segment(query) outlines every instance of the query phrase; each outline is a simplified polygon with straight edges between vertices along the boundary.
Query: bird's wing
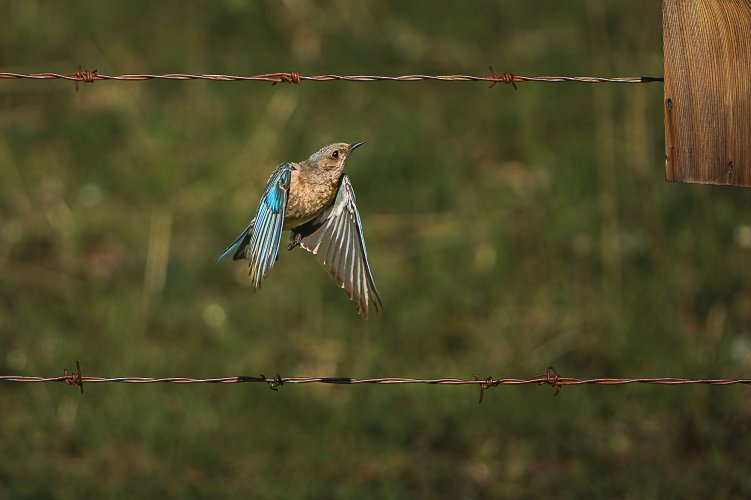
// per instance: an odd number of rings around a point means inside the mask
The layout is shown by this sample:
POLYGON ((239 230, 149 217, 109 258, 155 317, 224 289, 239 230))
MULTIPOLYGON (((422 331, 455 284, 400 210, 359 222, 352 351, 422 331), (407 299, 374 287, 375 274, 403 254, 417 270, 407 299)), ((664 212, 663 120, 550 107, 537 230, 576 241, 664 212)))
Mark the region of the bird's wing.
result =
POLYGON ((361 221, 355 202, 355 195, 348 177, 343 175, 338 193, 333 203, 318 217, 294 230, 302 236, 300 246, 314 254, 332 276, 354 302, 360 315, 367 318, 371 301, 376 311, 382 310, 383 306, 372 276, 368 261, 361 221))
POLYGON ((283 163, 276 168, 270 177, 254 218, 249 225, 219 258, 223 258, 234 250, 234 260, 245 258, 249 260, 249 274, 254 287, 260 288, 263 281, 268 275, 277 257, 284 220, 285 211, 291 179, 291 173, 293 168, 291 163, 283 163))
POLYGON ((233 260, 239 260, 245 258, 245 254, 255 223, 255 217, 234 241, 231 245, 220 254, 216 259, 218 262, 226 257, 234 251, 233 260))

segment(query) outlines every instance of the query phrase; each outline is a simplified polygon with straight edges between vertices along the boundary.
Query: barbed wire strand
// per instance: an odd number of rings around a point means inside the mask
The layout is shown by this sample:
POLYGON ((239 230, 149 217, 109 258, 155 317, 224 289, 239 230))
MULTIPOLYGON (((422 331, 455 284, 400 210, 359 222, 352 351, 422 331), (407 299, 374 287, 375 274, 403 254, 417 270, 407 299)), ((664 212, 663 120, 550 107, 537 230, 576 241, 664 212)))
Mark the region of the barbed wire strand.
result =
POLYGON ((64 375, 53 377, 7 375, 0 376, 0 382, 21 383, 38 383, 61 382, 77 387, 83 392, 83 384, 116 383, 147 384, 152 383, 189 384, 219 384, 266 383, 273 391, 286 384, 311 384, 315 383, 345 385, 376 384, 390 385, 403 384, 456 385, 472 385, 480 387, 480 403, 485 390, 502 385, 548 385, 554 387, 556 396, 563 386, 598 385, 606 385, 610 386, 636 384, 669 385, 708 385, 712 386, 751 385, 751 379, 692 379, 677 377, 665 377, 593 378, 587 379, 561 376, 554 367, 548 367, 545 373, 527 378, 481 378, 476 375, 471 379, 445 378, 421 379, 417 378, 389 377, 372 378, 281 376, 268 377, 262 374, 258 376, 239 376, 208 378, 176 377, 163 377, 159 378, 138 376, 122 377, 106 377, 81 375, 80 362, 76 361, 76 370, 73 374, 64 369, 64 375))
POLYGON ((651 76, 617 77, 567 76, 527 76, 510 73, 498 73, 490 66, 491 74, 486 76, 460 75, 427 75, 419 74, 395 76, 365 75, 302 75, 298 72, 283 72, 252 75, 194 74, 177 73, 159 74, 133 74, 111 75, 101 74, 96 70, 83 70, 79 67, 78 71, 71 73, 56 73, 52 72, 34 73, 22 73, 0 72, 0 79, 52 80, 57 79, 66 80, 75 82, 78 89, 78 82, 91 83, 98 81, 194 80, 223 81, 260 81, 274 84, 285 83, 300 85, 304 81, 318 82, 335 81, 366 82, 391 81, 398 82, 431 81, 456 82, 487 82, 492 87, 499 83, 512 84, 515 89, 518 82, 546 82, 553 83, 568 82, 591 83, 641 83, 662 82, 664 78, 651 76))

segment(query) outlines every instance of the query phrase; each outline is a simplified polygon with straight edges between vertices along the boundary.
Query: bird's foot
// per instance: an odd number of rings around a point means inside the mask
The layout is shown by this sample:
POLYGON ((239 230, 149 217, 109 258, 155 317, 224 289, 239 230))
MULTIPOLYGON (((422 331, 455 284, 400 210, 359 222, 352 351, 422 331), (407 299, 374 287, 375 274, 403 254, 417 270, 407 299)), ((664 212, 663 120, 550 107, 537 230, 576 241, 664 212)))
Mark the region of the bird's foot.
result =
POLYGON ((302 240, 302 236, 300 233, 292 232, 291 235, 291 242, 288 246, 288 250, 291 250, 299 246, 300 246, 302 240))

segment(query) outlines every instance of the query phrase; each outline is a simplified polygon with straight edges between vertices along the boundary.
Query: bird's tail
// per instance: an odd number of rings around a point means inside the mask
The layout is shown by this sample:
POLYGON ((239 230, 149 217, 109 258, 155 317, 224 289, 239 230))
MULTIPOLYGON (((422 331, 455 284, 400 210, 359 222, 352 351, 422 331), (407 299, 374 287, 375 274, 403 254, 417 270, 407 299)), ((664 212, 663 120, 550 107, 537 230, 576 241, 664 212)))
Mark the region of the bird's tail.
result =
POLYGON ((255 221, 255 218, 226 250, 215 259, 219 262, 234 251, 233 260, 239 260, 245 258, 245 251, 250 241, 255 221))

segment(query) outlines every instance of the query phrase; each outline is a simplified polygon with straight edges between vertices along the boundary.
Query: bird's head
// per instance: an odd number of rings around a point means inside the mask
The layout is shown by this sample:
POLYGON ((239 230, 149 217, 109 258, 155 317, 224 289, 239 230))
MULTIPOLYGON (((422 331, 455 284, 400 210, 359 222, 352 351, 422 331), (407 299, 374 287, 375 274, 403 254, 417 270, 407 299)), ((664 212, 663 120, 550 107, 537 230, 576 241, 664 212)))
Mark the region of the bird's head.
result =
POLYGON ((363 142, 357 142, 352 144, 342 143, 336 143, 325 146, 315 153, 307 160, 309 164, 314 165, 317 169, 321 169, 339 174, 343 171, 345 162, 350 153, 363 144, 363 142))

